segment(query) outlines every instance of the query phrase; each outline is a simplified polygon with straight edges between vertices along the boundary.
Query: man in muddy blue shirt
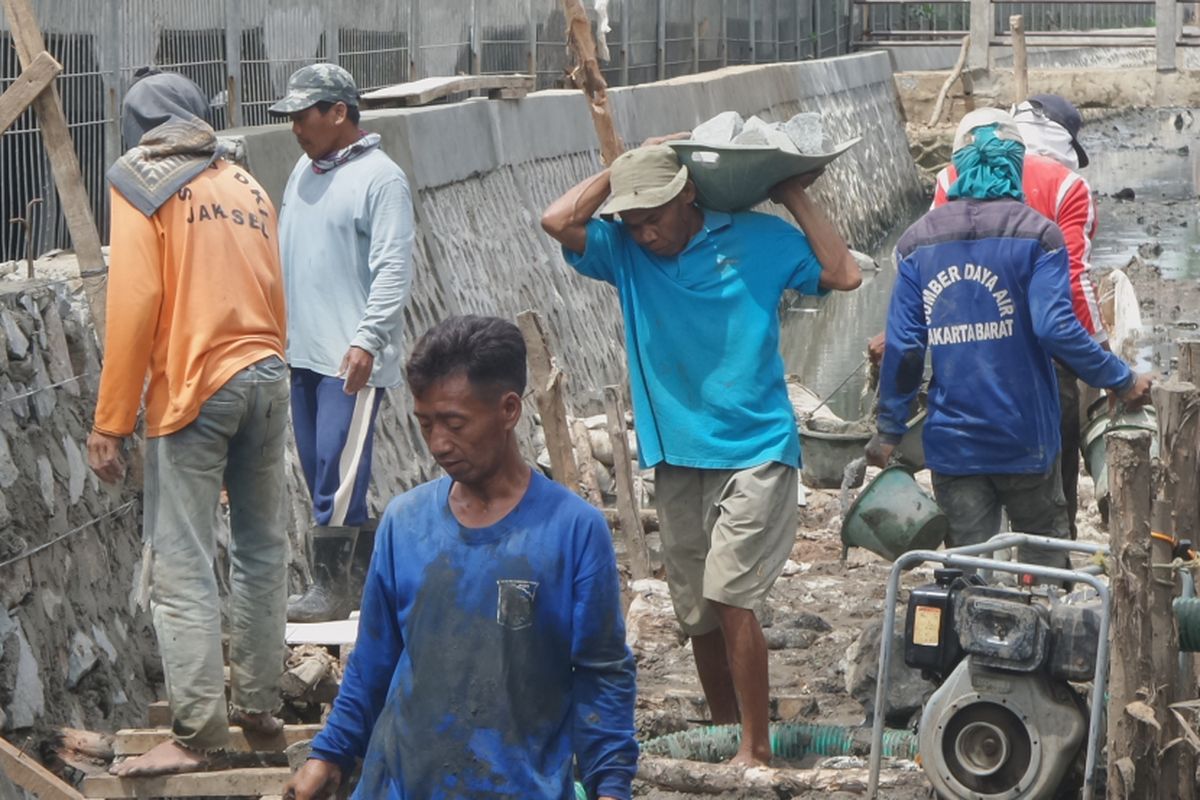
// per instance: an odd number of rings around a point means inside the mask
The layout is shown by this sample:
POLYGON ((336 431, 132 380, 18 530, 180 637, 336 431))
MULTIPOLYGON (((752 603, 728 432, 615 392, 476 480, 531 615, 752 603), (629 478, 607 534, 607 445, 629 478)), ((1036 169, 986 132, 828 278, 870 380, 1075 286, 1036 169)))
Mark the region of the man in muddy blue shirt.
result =
POLYGON ((361 757, 364 765, 355 797, 413 800, 466 797, 563 798, 571 796, 575 765, 590 798, 629 799, 638 755, 633 726, 635 666, 625 642, 616 562, 604 516, 571 492, 530 469, 520 454, 514 430, 520 418, 525 380, 525 346, 517 327, 495 318, 455 317, 435 326, 418 342, 406 368, 416 416, 430 452, 450 476, 425 484, 393 500, 382 519, 364 594, 357 641, 328 724, 313 743, 311 758, 288 786, 287 796, 299 800, 327 796, 361 757))

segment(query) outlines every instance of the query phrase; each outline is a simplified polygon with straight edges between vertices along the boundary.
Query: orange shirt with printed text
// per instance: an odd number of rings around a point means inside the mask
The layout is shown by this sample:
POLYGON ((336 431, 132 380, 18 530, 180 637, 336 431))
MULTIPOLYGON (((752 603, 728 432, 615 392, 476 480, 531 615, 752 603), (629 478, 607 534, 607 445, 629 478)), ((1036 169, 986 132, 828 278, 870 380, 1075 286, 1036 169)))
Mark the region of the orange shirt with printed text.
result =
POLYGON ((286 333, 285 303, 273 205, 263 188, 242 168, 218 159, 147 218, 113 190, 104 360, 94 427, 100 433, 123 438, 134 431, 144 385, 146 389, 146 436, 161 436, 180 430, 195 420, 204 402, 240 370, 273 355, 283 358, 286 333))

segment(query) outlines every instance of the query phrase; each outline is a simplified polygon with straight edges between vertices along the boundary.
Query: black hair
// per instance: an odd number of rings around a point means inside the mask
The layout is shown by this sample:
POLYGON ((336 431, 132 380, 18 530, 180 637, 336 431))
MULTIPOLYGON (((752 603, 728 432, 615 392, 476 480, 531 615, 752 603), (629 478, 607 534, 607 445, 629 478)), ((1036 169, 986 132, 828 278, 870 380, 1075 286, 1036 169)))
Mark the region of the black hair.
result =
POLYGON ((425 333, 416 344, 406 366, 406 375, 409 386, 414 395, 420 396, 438 381, 459 373, 465 373, 473 388, 514 392, 523 396, 526 384, 526 347, 522 334, 515 324, 503 319, 473 315, 451 317, 436 324, 425 333))
MULTIPOLYGON (((357 105, 346 104, 348 121, 353 125, 358 126, 360 119, 360 112, 357 105)), ((315 105, 321 115, 327 114, 336 104, 336 102, 328 101, 318 101, 315 105)))

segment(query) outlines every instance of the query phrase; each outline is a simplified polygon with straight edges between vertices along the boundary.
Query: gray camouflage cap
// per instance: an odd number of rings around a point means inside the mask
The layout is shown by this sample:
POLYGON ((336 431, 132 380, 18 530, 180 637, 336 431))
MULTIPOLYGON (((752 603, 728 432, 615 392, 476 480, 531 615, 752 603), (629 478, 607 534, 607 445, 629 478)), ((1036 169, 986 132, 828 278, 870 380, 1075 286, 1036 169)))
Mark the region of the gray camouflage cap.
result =
POLYGON ((350 73, 340 66, 329 63, 318 63, 301 67, 289 77, 287 95, 268 109, 269 114, 283 116, 304 110, 320 102, 342 102, 349 106, 357 106, 359 102, 359 92, 354 80, 350 73))

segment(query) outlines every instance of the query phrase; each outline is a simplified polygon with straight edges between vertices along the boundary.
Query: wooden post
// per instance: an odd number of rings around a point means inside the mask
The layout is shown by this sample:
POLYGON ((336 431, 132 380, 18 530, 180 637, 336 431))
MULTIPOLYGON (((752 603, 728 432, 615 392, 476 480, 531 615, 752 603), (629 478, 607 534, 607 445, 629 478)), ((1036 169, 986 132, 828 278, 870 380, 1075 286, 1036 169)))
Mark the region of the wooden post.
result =
POLYGON ((994 26, 993 17, 993 8, 991 0, 970 0, 970 18, 969 22, 970 48, 968 59, 968 68, 987 70, 989 66, 989 49, 994 26))
POLYGON ((1178 357, 1175 377, 1181 382, 1189 382, 1200 387, 1200 340, 1179 340, 1178 345, 1178 357))
POLYGON ((1107 463, 1110 491, 1110 518, 1112 594, 1110 670, 1107 733, 1107 781, 1109 797, 1141 800, 1156 797, 1159 743, 1155 728, 1145 720, 1151 715, 1160 727, 1166 720, 1152 706, 1159 682, 1152 656, 1154 643, 1150 603, 1153 581, 1150 552, 1151 472, 1150 453, 1151 435, 1148 431, 1117 431, 1106 435, 1107 463))
POLYGON ((573 492, 580 493, 579 470, 576 463, 571 433, 567 420, 563 391, 564 374, 555 362, 548 345, 544 322, 536 311, 528 310, 518 313, 517 322, 526 343, 528 360, 533 380, 535 398, 538 406, 554 478, 573 492))
POLYGON ((537 67, 537 54, 538 46, 537 23, 535 4, 535 0, 527 0, 528 32, 527 31, 528 43, 528 74, 534 75, 535 81, 535 90, 537 87, 537 80, 538 76, 537 67))
POLYGON ((950 74, 940 90, 933 110, 929 119, 929 126, 935 126, 940 120, 944 103, 952 86, 961 74, 967 58, 971 38, 969 34, 963 37, 958 58, 950 74))
POLYGON ((604 388, 605 409, 607 417, 607 428, 612 443, 616 489, 616 500, 621 533, 626 545, 632 579, 636 581, 652 576, 648 550, 634 491, 632 460, 629 448, 625 420, 625 404, 621 386, 610 385, 604 388))
POLYGON ((587 501, 598 508, 603 506, 603 499, 594 470, 590 439, 587 427, 582 419, 574 419, 571 424, 571 435, 575 458, 579 473, 579 482, 580 492, 587 501))
POLYGON ((226 56, 225 60, 227 121, 229 127, 237 127, 243 122, 242 105, 241 61, 243 28, 241 0, 225 0, 224 6, 225 22, 225 40, 226 56))
POLYGON ((1013 101, 1015 105, 1025 101, 1028 96, 1028 75, 1025 33, 1022 15, 1014 15, 1009 18, 1012 44, 1013 64, 1013 101))
MULTIPOLYGON (((106 267, 101 248, 101 241, 83 180, 68 126, 56 88, 52 84, 48 89, 37 95, 32 104, 39 121, 46 150, 76 255, 80 274, 98 337, 103 341, 105 314, 106 267)), ((23 70, 30 68, 39 55, 46 50, 44 39, 33 10, 31 0, 2 0, 13 43, 23 70)))
POLYGON ((664 80, 666 76, 666 15, 665 0, 657 0, 656 13, 656 72, 658 80, 664 80))
POLYGON ((1177 0, 1156 0, 1155 9, 1156 68, 1158 72, 1174 72, 1177 68, 1177 44, 1179 29, 1179 5, 1177 0))
MULTIPOLYGON (((599 140, 602 164, 608 165, 623 152, 624 146, 613 122, 608 104, 607 85, 599 66, 590 22, 581 0, 563 0, 566 17, 568 47, 575 56, 577 64, 578 80, 589 102, 589 107, 599 140)), ((622 23, 625 27, 629 21, 623 17, 622 23)))
POLYGON ((479 24, 478 4, 477 0, 471 0, 469 12, 470 16, 469 23, 469 73, 476 75, 483 73, 481 63, 482 49, 481 34, 479 24))
POLYGON ((1160 434, 1160 458, 1163 480, 1163 497, 1170 509, 1170 523, 1176 537, 1191 540, 1194 545, 1200 544, 1200 392, 1195 384, 1173 381, 1155 385, 1152 390, 1154 405, 1157 411, 1160 434))

